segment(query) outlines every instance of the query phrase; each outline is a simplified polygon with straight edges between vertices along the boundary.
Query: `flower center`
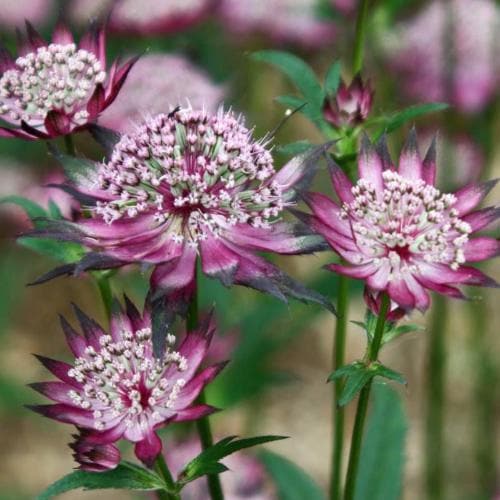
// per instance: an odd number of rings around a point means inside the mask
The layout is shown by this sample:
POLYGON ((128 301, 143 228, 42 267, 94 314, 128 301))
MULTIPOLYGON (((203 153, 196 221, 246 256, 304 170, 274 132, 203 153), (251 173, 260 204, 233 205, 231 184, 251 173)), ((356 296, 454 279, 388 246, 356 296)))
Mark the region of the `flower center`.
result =
POLYGON ((40 47, 36 51, 18 58, 15 63, 18 68, 7 70, 0 79, 0 114, 9 120, 24 120, 32 126, 42 125, 47 113, 52 110, 60 110, 72 115, 76 124, 84 124, 88 117, 88 112, 83 107, 88 101, 94 90, 96 85, 105 81, 106 75, 99 61, 93 53, 80 49, 78 51, 75 44, 60 45, 51 43, 48 47, 40 47))
MULTIPOLYGON (((97 351, 92 345, 87 347, 83 356, 76 359, 74 367, 68 371, 68 375, 84 386, 82 390, 71 389, 68 394, 74 403, 86 410, 92 411, 95 429, 103 431, 119 419, 125 419, 126 427, 131 427, 144 417, 160 420, 163 414, 172 407, 180 391, 185 384, 185 380, 177 375, 187 369, 187 359, 169 347, 161 360, 154 357, 150 329, 146 328, 133 333, 128 331, 122 332, 121 339, 116 341, 110 335, 105 335, 100 338, 100 347, 97 351)), ((166 339, 171 346, 175 341, 175 337, 169 334, 166 339)))
POLYGON ((133 218, 143 214, 153 214, 157 223, 164 224, 172 239, 180 243, 186 239, 191 244, 195 245, 210 232, 216 236, 227 227, 240 223, 248 223, 256 227, 265 227, 278 217, 284 206, 279 185, 268 180, 275 172, 271 155, 264 144, 252 140, 251 133, 242 123, 239 117, 220 111, 215 117, 189 109, 183 109, 170 115, 159 115, 149 120, 132 135, 124 136, 116 146, 110 162, 101 165, 98 175, 99 187, 112 195, 113 200, 97 204, 96 212, 110 224, 123 217, 133 218))
POLYGON ((455 270, 465 261, 463 247, 468 240, 468 235, 471 231, 470 226, 459 218, 453 206, 457 200, 453 194, 441 194, 439 190, 421 180, 409 180, 401 176, 396 172, 387 170, 382 173, 384 184, 383 192, 378 192, 370 182, 362 179, 351 189, 355 199, 351 203, 342 205, 341 217, 350 221, 353 233, 361 254, 360 263, 371 260, 381 264, 388 262, 394 272, 398 272, 414 265, 420 260, 446 264, 455 270))

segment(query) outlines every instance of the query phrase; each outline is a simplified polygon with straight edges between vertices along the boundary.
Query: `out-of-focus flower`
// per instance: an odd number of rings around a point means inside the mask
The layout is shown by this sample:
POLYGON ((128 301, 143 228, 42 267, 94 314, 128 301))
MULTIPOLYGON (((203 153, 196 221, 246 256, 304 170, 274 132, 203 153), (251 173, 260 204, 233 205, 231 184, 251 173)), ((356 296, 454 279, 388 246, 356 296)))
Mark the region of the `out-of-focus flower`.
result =
POLYGON ((117 32, 143 34, 147 35, 173 33, 184 30, 201 21, 213 8, 216 2, 215 0, 170 0, 166 1, 150 0, 120 0, 113 4, 110 20, 110 29, 117 32))
POLYGON ((429 306, 430 300, 427 290, 432 290, 453 297, 464 297, 456 285, 496 286, 495 281, 467 263, 481 261, 499 255, 500 242, 490 237, 471 237, 500 217, 500 210, 496 207, 474 210, 496 183, 472 184, 452 194, 444 194, 434 187, 436 174, 435 148, 433 143, 423 162, 418 152, 415 133, 413 131, 401 155, 398 169, 393 165, 383 140, 377 152, 365 137, 358 163, 360 180, 354 185, 337 165, 331 164, 332 179, 340 205, 322 194, 311 194, 305 199, 315 215, 307 218, 312 227, 325 236, 330 245, 344 260, 346 264, 330 264, 329 270, 351 277, 364 280, 371 291, 386 291, 393 301, 407 311, 416 308, 424 312, 429 306))
MULTIPOLYGON (((225 498, 229 500, 276 500, 277 496, 264 468, 257 458, 248 453, 238 452, 224 458, 223 462, 229 470, 220 475, 225 498)), ((168 466, 174 474, 178 475, 186 464, 202 451, 198 439, 191 439, 183 442, 173 443, 166 449, 165 456, 168 466)), ((198 500, 209 498, 206 478, 200 478, 187 484, 182 490, 182 500, 198 500)))
POLYGON ((36 233, 44 237, 64 238, 76 241, 94 250, 72 269, 68 266, 47 273, 49 277, 100 267, 117 267, 130 263, 147 263, 155 265, 150 281, 156 296, 169 295, 168 306, 182 308, 194 290, 196 261, 199 255, 203 272, 227 285, 240 284, 273 294, 282 299, 290 296, 303 300, 312 300, 326 304, 322 296, 307 289, 254 252, 267 251, 283 254, 303 254, 326 248, 323 239, 300 223, 282 221, 283 209, 293 203, 297 189, 313 175, 315 167, 325 148, 318 148, 311 153, 294 158, 277 173, 274 168, 273 159, 264 141, 255 141, 241 118, 232 113, 221 110, 215 115, 186 108, 151 118, 137 128, 133 134, 123 136, 113 149, 110 160, 87 169, 78 179, 75 188, 86 200, 95 200, 95 205, 89 207, 93 217, 82 217, 75 223, 60 223, 36 233))
POLYGON ((372 107, 374 92, 371 87, 369 82, 363 82, 359 74, 353 80, 348 87, 342 80, 335 96, 326 96, 323 107, 323 115, 326 121, 336 127, 351 127, 360 124, 366 119, 370 112, 372 107))
POLYGON ((64 25, 59 24, 52 35, 52 43, 47 44, 28 22, 26 46, 20 48, 20 56, 15 61, 6 49, 0 47, 0 115, 11 127, 0 127, 0 137, 17 137, 30 140, 52 138, 71 133, 84 128, 91 122, 95 122, 100 113, 113 102, 135 60, 131 60, 119 67, 116 61, 106 74, 105 36, 103 28, 93 27, 82 38, 78 46, 74 42, 73 36, 64 25))
POLYGON ((40 25, 46 22, 50 16, 54 7, 54 0, 39 0, 19 1, 2 0, 0 3, 0 24, 3 29, 9 29, 22 23, 28 18, 32 22, 40 25))
POLYGON ((185 105, 188 101, 195 109, 205 109, 209 112, 215 112, 224 95, 223 87, 215 85, 204 72, 182 56, 174 55, 151 54, 143 57, 137 62, 129 74, 127 80, 114 103, 101 115, 99 123, 121 132, 133 132, 134 124, 148 116, 161 113, 180 104, 185 105))
POLYGON ((493 0, 454 0, 448 1, 436 0, 430 4, 414 19, 400 26, 396 33, 387 39, 386 49, 390 65, 403 77, 402 88, 410 97, 426 101, 442 101, 451 103, 463 112, 480 112, 491 98, 497 89, 498 81, 500 39, 497 28, 500 21, 499 9, 493 0))
POLYGON ((220 12, 226 26, 239 35, 257 32, 262 33, 279 42, 290 42, 303 46, 313 48, 327 45, 332 42, 335 34, 335 28, 331 21, 318 18, 317 13, 318 4, 317 0, 257 0, 250 2, 235 0, 221 0, 220 12))
POLYGON ((79 464, 79 469, 94 472, 100 472, 113 469, 119 464, 121 457, 119 449, 112 443, 100 444, 86 439, 90 432, 79 428, 79 434, 73 434, 74 441, 68 445, 73 451, 74 460, 79 464))
POLYGON ((332 2, 332 6, 333 6, 335 10, 339 11, 343 14, 346 15, 350 15, 354 13, 357 7, 358 1, 356 0, 331 0, 332 2))
POLYGON ((113 443, 122 438, 135 443, 135 455, 149 466, 161 451, 162 443, 156 433, 157 429, 169 423, 198 419, 213 412, 213 408, 204 404, 193 404, 203 388, 223 369, 223 363, 206 368, 198 373, 198 368, 204 358, 214 332, 214 324, 208 319, 196 330, 188 333, 176 351, 173 346, 176 340, 175 336, 167 335, 167 346, 161 358, 156 358, 153 353, 150 313, 147 307, 142 316, 131 302, 126 299, 127 311, 117 310, 113 314, 109 334, 79 309, 74 307, 84 335, 80 335, 62 318, 61 323, 71 350, 76 358, 73 365, 39 356, 38 360, 61 381, 31 384, 34 389, 53 400, 55 404, 32 406, 32 410, 61 422, 73 424, 87 431, 80 449, 84 454, 93 445, 105 445, 113 443))

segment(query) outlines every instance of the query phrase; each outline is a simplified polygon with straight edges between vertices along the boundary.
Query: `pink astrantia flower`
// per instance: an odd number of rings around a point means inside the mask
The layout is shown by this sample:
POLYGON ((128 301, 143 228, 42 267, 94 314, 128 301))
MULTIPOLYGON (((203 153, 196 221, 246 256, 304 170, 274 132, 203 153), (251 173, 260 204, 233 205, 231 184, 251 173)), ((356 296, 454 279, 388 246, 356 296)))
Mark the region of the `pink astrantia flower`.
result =
POLYGON ((32 22, 40 25, 44 23, 50 18, 54 5, 54 0, 7 1, 1 1, 0 18, 0 24, 3 29, 11 29, 29 18, 32 22))
POLYGON ((215 112, 224 95, 224 88, 213 83, 205 72, 198 68, 186 58, 179 55, 151 54, 142 57, 135 65, 129 74, 127 79, 116 100, 100 117, 99 123, 120 132, 133 132, 136 123, 145 117, 163 112, 169 106, 173 107, 189 102, 191 106, 197 109, 205 109, 209 112, 215 112))
POLYGON ((474 210, 496 182, 470 185, 453 194, 444 194, 434 187, 436 174, 435 149, 433 144, 423 162, 418 152, 415 135, 413 131, 407 145, 401 155, 398 169, 392 163, 383 140, 377 152, 365 138, 359 158, 359 180, 354 186, 338 166, 331 164, 331 175, 339 204, 318 193, 307 195, 306 200, 315 215, 306 217, 311 226, 325 236, 330 245, 344 260, 346 264, 332 264, 327 267, 333 271, 347 276, 364 280, 371 291, 386 291, 394 302, 407 311, 416 308, 424 312, 429 306, 430 301, 427 289, 454 297, 463 297, 456 285, 496 286, 495 282, 477 269, 466 264, 480 261, 499 255, 500 242, 490 237, 481 236, 473 238, 474 234, 496 220, 500 214, 498 207, 474 210))
POLYGON ((220 111, 214 115, 186 108, 175 111, 169 115, 157 115, 139 126, 133 134, 124 135, 114 147, 109 162, 90 164, 77 176, 75 189, 87 202, 92 217, 82 217, 75 223, 58 223, 38 232, 39 236, 68 239, 79 242, 94 250, 78 264, 57 269, 36 281, 42 282, 55 276, 94 268, 115 267, 131 263, 148 263, 154 266, 151 283, 155 296, 169 295, 168 305, 183 307, 194 289, 196 262, 199 255, 203 272, 227 285, 241 284, 271 293, 284 300, 288 296, 327 304, 320 295, 308 290, 255 253, 265 251, 285 254, 303 254, 326 248, 323 239, 300 223, 290 223, 282 220, 284 208, 292 204, 297 190, 314 172, 315 166, 326 147, 321 147, 306 155, 294 158, 277 173, 265 141, 255 141, 240 117, 231 112, 220 111))
POLYGON ((79 434, 73 434, 74 441, 68 444, 73 451, 73 458, 79 465, 79 469, 91 472, 100 472, 113 469, 119 464, 121 457, 119 449, 113 443, 103 443, 105 444, 96 443, 92 436, 91 432, 79 428, 79 434))
POLYGON ((27 23, 27 42, 20 50, 20 55, 15 61, 6 49, 0 47, 0 117, 12 127, 0 127, 0 137, 17 137, 31 140, 53 138, 83 129, 90 123, 95 122, 100 113, 114 101, 135 60, 131 60, 119 67, 116 61, 106 74, 105 37, 103 28, 92 27, 76 46, 72 35, 64 25, 60 24, 56 27, 50 45, 27 23))
POLYGON ((339 11, 343 14, 345 15, 349 15, 353 14, 356 10, 358 2, 357 0, 331 0, 332 6, 333 6, 335 10, 339 11))
POLYGON ((310 48, 314 48, 327 45, 332 42, 335 35, 335 28, 331 21, 318 18, 317 13, 318 2, 314 0, 257 0, 250 2, 246 2, 238 0, 222 0, 220 7, 220 14, 227 28, 239 35, 258 32, 266 35, 277 42, 289 42, 310 48))
MULTIPOLYGON (((167 345, 161 358, 156 358, 153 353, 151 316, 147 307, 142 316, 130 301, 126 300, 127 311, 118 310, 113 314, 109 334, 79 309, 74 307, 84 335, 80 335, 62 318, 61 323, 75 360, 73 365, 38 356, 43 365, 57 377, 60 381, 31 384, 34 389, 53 400, 56 404, 32 406, 33 410, 61 422, 72 424, 85 430, 84 443, 77 446, 82 454, 90 450, 92 445, 105 445, 114 443, 122 438, 135 443, 135 455, 149 466, 161 451, 162 443, 156 433, 157 429, 169 423, 198 419, 215 411, 208 405, 194 403, 201 391, 223 368, 224 363, 209 367, 197 373, 199 367, 205 356, 214 332, 214 325, 208 318, 198 330, 188 332, 178 349, 174 348, 175 336, 167 335, 167 345)), ((109 448, 97 450, 109 452, 109 448)))
MULTIPOLYGON (((224 497, 228 500, 274 500, 278 498, 276 492, 262 463, 250 453, 238 452, 225 457, 222 461, 229 470, 220 475, 220 479, 224 492, 224 497)), ((199 439, 191 439, 181 442, 170 443, 164 454, 168 465, 173 474, 177 476, 188 462, 198 455, 201 451, 199 439)), ((200 478, 187 484, 182 490, 182 500, 198 500, 205 499, 210 497, 207 487, 207 482, 205 478, 200 478)))
POLYGON ((496 27, 500 19, 500 11, 493 0, 454 0, 448 1, 436 0, 428 5, 416 18, 402 25, 392 38, 386 37, 388 41, 386 48, 389 62, 393 69, 403 76, 402 87, 410 97, 426 101, 440 101, 449 102, 465 112, 479 112, 492 97, 498 87, 498 77, 500 40, 496 27))
POLYGON ((335 96, 326 96, 323 106, 323 115, 326 121, 338 128, 343 127, 352 127, 360 124, 367 118, 372 108, 374 92, 371 87, 369 82, 363 82, 359 74, 353 80, 348 87, 342 80, 335 96))

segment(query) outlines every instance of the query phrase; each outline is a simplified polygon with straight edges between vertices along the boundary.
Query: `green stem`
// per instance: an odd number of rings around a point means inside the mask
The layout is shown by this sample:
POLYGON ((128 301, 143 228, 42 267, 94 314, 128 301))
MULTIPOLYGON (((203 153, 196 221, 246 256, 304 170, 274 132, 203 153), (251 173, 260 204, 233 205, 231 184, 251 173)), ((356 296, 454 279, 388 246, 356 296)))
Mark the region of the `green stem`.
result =
MULTIPOLYGON (((203 450, 213 445, 213 437, 208 416, 196 421, 196 425, 202 447, 203 450)), ((197 283, 196 285, 196 290, 189 306, 186 319, 186 325, 188 332, 198 327, 198 296, 197 283)), ((211 474, 206 476, 211 500, 223 500, 224 498, 223 492, 219 476, 218 474, 211 474)), ((203 391, 198 398, 198 404, 205 404, 206 400, 203 391)))
POLYGON ((75 156, 76 152, 73 139, 73 136, 70 134, 64 136, 64 141, 67 153, 72 156, 75 156))
POLYGON ((353 71, 354 75, 360 72, 363 65, 364 45, 366 30, 366 23, 369 4, 369 0, 362 0, 357 15, 355 36, 353 58, 353 71))
MULTIPOLYGON (((330 481, 330 498, 333 500, 340 500, 342 488, 341 476, 344 435, 344 418, 345 420, 344 408, 338 405, 338 400, 342 390, 343 384, 341 380, 337 379, 334 385, 334 395, 332 409, 334 434, 330 481)), ((333 356, 333 362, 334 370, 338 369, 345 364, 345 349, 349 299, 349 279, 340 275, 338 283, 337 312, 333 356)))
POLYGON ((443 448, 443 434, 444 378, 446 363, 445 338, 444 337, 447 319, 447 307, 446 300, 443 296, 436 294, 434 298, 429 335, 430 341, 429 345, 427 379, 427 399, 425 445, 425 479, 427 493, 426 497, 430 500, 437 500, 443 498, 444 475, 443 448))
POLYGON ((158 474, 162 477, 166 485, 168 490, 156 492, 159 500, 180 500, 181 498, 180 494, 176 491, 176 487, 175 482, 166 463, 164 456, 160 453, 156 459, 154 464, 154 468, 158 474))
POLYGON ((100 294, 105 311, 108 321, 111 317, 112 305, 113 298, 111 286, 109 276, 102 272, 98 274, 96 272, 94 275, 100 294))
MULTIPOLYGON (((352 436, 350 453, 345 487, 344 500, 353 500, 355 492, 356 482, 364 428, 372 383, 371 379, 363 388, 360 392, 352 436)), ((390 297, 385 293, 382 294, 382 302, 373 339, 368 347, 367 356, 367 362, 370 363, 376 361, 381 347, 385 324, 390 305, 390 297)))

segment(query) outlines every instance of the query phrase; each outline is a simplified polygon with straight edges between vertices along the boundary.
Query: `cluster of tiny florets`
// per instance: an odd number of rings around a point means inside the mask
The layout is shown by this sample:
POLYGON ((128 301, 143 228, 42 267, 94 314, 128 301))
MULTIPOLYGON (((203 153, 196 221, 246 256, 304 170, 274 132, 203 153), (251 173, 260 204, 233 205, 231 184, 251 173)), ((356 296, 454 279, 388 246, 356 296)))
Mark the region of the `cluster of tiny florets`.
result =
POLYGON ((103 83, 107 77, 100 62, 92 52, 77 48, 75 44, 51 44, 46 47, 40 47, 35 51, 18 58, 15 62, 16 68, 7 70, 0 79, 0 115, 11 121, 23 120, 33 126, 42 124, 48 113, 53 110, 63 111, 71 115, 75 124, 84 124, 89 116, 85 107, 97 84, 103 83))
POLYGON ((427 184, 422 180, 407 180, 396 172, 388 170, 383 173, 384 191, 379 193, 369 181, 362 179, 351 189, 355 199, 349 204, 344 203, 341 213, 341 218, 349 219, 357 243, 365 256, 359 259, 364 262, 367 256, 379 266, 389 261, 391 272, 391 278, 397 278, 400 271, 406 270, 415 271, 416 264, 412 263, 412 256, 421 258, 426 262, 447 264, 453 269, 458 269, 465 261, 463 248, 471 231, 470 225, 461 220, 453 206, 457 198, 451 194, 443 194, 433 186, 427 184))
POLYGON ((247 223, 255 227, 266 227, 278 217, 284 206, 280 186, 269 180, 275 172, 271 155, 264 143, 252 141, 251 133, 234 113, 219 111, 215 116, 189 109, 182 109, 169 115, 159 115, 146 121, 134 134, 125 135, 116 146, 109 162, 101 165, 98 174, 99 188, 111 194, 113 200, 97 203, 96 212, 109 224, 125 216, 132 218, 144 213, 153 214, 158 224, 165 224, 174 241, 181 243, 185 240, 194 246, 199 241, 205 239, 208 231, 218 237, 221 229, 240 223, 247 223))
POLYGON ((68 372, 68 376, 75 379, 82 386, 82 390, 72 389, 67 393, 73 403, 85 410, 92 411, 95 429, 99 431, 105 430, 116 423, 117 419, 123 419, 127 428, 150 418, 154 423, 162 420, 165 412, 170 413, 180 391, 187 381, 178 375, 188 368, 187 359, 170 346, 176 341, 173 335, 167 335, 167 347, 164 357, 158 359, 153 356, 152 335, 149 327, 134 332, 122 331, 119 341, 108 335, 100 336, 100 349, 89 346, 85 349, 84 354, 76 359, 74 366, 68 372))

